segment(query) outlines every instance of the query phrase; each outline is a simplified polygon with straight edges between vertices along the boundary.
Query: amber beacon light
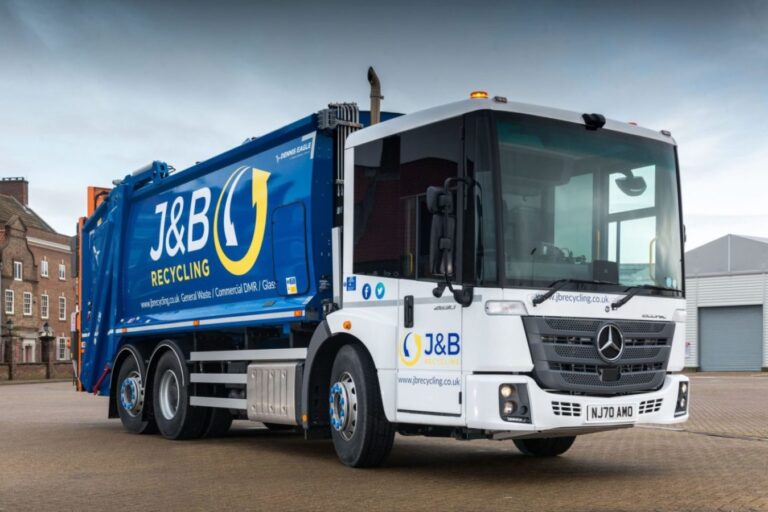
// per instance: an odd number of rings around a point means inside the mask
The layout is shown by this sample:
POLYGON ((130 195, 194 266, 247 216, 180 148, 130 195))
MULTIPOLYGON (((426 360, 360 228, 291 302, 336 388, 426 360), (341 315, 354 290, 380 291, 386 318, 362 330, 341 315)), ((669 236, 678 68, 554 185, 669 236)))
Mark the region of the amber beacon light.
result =
POLYGON ((481 91, 477 90, 479 91, 472 91, 470 94, 470 99, 488 99, 489 95, 486 91, 481 91))

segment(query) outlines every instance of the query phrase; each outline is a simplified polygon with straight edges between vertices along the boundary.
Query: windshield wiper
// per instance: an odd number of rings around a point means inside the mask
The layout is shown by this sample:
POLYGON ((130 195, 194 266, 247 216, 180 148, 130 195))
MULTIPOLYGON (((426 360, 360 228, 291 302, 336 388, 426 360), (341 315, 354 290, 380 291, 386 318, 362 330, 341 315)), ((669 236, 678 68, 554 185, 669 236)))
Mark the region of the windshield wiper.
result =
POLYGON ((566 279, 560 279, 553 282, 549 285, 549 289, 546 293, 536 296, 532 301, 534 307, 535 307, 549 299, 556 293, 569 284, 606 284, 615 285, 619 283, 597 280, 592 280, 572 279, 568 278, 566 279))
POLYGON ((611 304, 612 311, 618 309, 629 301, 642 290, 667 291, 681 292, 683 291, 675 288, 664 287, 646 284, 631 287, 625 290, 626 295, 611 304))

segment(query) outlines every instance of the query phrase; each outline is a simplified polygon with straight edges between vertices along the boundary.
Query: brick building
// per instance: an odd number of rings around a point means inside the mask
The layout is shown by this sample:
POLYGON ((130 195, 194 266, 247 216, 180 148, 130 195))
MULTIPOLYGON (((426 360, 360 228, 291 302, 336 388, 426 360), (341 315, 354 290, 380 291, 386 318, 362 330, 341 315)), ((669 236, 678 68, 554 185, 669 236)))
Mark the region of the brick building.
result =
POLYGON ((23 178, 0 178, 0 324, 2 331, 0 346, 0 380, 13 379, 33 379, 67 377, 71 375, 70 348, 70 317, 76 305, 76 282, 72 270, 71 237, 57 233, 28 206, 28 182, 23 178), (48 361, 48 346, 41 337, 41 330, 47 321, 54 337, 50 342, 51 362, 48 361))

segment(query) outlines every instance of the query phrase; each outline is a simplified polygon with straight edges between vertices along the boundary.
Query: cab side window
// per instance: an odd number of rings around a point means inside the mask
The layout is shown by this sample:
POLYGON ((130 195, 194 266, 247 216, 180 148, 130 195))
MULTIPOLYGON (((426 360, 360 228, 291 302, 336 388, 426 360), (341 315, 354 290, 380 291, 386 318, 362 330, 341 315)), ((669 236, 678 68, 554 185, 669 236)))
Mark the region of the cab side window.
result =
POLYGON ((442 186, 448 178, 458 176, 462 149, 462 126, 460 117, 405 132, 359 146, 355 151, 354 218, 354 258, 353 269, 355 273, 397 278, 430 279, 428 264, 430 217, 426 209, 425 198, 427 187, 434 185, 442 186))

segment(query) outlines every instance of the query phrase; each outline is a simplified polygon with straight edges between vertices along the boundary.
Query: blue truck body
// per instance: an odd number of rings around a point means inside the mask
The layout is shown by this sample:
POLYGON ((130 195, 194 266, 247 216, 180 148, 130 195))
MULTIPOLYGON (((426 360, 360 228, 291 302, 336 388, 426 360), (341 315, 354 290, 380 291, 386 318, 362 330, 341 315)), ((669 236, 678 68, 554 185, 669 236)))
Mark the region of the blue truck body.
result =
POLYGON ((132 336, 158 336, 181 331, 219 329, 263 323, 279 324, 287 329, 288 323, 319 319, 321 301, 330 295, 331 255, 331 229, 333 210, 333 150, 331 133, 318 130, 315 114, 180 172, 170 174, 166 164, 158 162, 122 180, 82 228, 82 324, 83 360, 80 378, 86 390, 108 394, 108 378, 96 390, 92 389, 123 343, 132 336))
MULTIPOLYGON (((161 337, 175 333, 221 330, 268 324, 278 326, 285 332, 296 322, 319 322, 322 318, 322 302, 331 296, 331 233, 334 211, 334 131, 319 128, 318 114, 313 114, 179 172, 170 172, 167 164, 158 161, 124 178, 86 221, 81 231, 81 295, 82 365, 79 376, 84 389, 108 396, 110 379, 99 380, 112 363, 121 346, 138 337, 161 337)), ((371 113, 360 111, 360 125, 368 126, 371 113)), ((399 114, 382 113, 382 121, 399 114)))

